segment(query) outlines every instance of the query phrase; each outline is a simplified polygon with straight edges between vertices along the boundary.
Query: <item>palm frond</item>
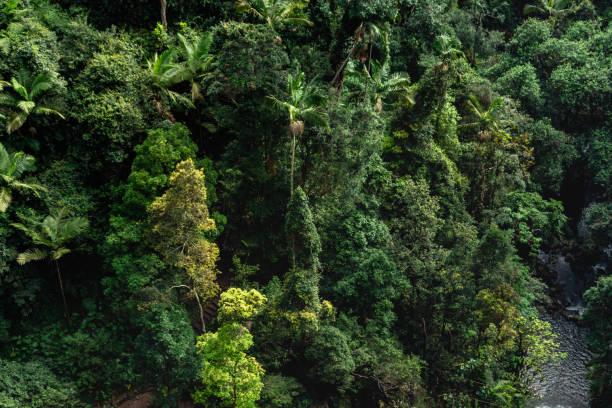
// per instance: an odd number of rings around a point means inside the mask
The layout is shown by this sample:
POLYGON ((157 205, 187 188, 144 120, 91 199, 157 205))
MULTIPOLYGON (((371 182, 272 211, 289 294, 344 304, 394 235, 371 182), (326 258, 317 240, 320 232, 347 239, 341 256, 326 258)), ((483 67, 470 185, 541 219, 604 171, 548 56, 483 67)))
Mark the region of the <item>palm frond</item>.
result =
POLYGON ((275 97, 270 95, 268 95, 267 97, 266 95, 266 100, 271 106, 280 111, 288 111, 289 109, 289 104, 286 102, 282 101, 275 97))
POLYGON ((237 0, 234 5, 235 8, 238 13, 243 13, 250 14, 254 16, 259 19, 264 20, 265 18, 265 5, 261 1, 257 1, 253 2, 248 0, 237 0))
POLYGON ((208 55, 213 41, 213 37, 212 33, 206 33, 199 37, 195 44, 195 55, 198 56, 208 55))
POLYGON ((319 107, 313 107, 302 110, 300 115, 305 122, 313 126, 323 127, 329 130, 329 117, 326 111, 319 107))
POLYGON ((0 174, 5 174, 10 170, 11 166, 11 158, 8 152, 4 146, 4 145, 0 143, 0 174))
POLYGON ((187 61, 191 60, 193 56, 194 52, 194 49, 192 45, 183 35, 179 33, 177 37, 179 41, 180 49, 183 55, 183 58, 187 61))
POLYGON ((49 253, 47 250, 36 248, 30 249, 20 253, 17 257, 17 262, 21 265, 25 264, 32 261, 36 261, 44 259, 48 257, 49 253))
POLYGON ((390 93, 394 93, 401 92, 410 86, 410 78, 406 74, 398 73, 393 73, 384 83, 380 84, 383 91, 390 93))
POLYGON ((479 116, 482 116, 481 115, 484 110, 480 102, 476 96, 474 95, 470 95, 469 98, 468 105, 474 113, 475 113, 479 116))
POLYGON ((35 99, 39 95, 44 92, 54 87, 53 86, 52 78, 50 73, 43 73, 45 74, 40 74, 36 77, 32 83, 29 95, 31 99, 35 99))
POLYGON ((497 110, 498 109, 502 106, 504 102, 504 98, 502 97, 498 97, 494 99, 489 106, 488 111, 492 112, 497 110))
POLYGON ((87 230, 89 226, 89 223, 87 219, 83 217, 73 217, 62 221, 59 227, 59 235, 63 241, 60 242, 65 242, 81 234, 87 230))
POLYGON ((23 99, 28 100, 30 100, 27 90, 15 77, 12 77, 10 82, 13 89, 16 93, 20 95, 23 99))
POLYGON ((17 99, 13 96, 7 93, 2 93, 4 94, 0 94, 0 105, 8 106, 12 107, 16 106, 17 102, 17 99))
POLYGON ((526 15, 533 13, 539 13, 545 11, 540 7, 532 4, 528 4, 524 6, 523 10, 523 14, 526 15))
POLYGON ((17 181, 11 181, 10 186, 14 188, 28 190, 32 191, 37 194, 48 190, 42 185, 34 183, 29 183, 17 181))
POLYGON ((21 223, 11 223, 10 225, 14 228, 15 228, 22 231, 23 232, 28 236, 34 240, 34 236, 38 236, 37 232, 34 230, 21 223))
POLYGON ((29 115, 36 105, 36 103, 32 101, 22 100, 17 102, 16 106, 27 115, 29 115))
POLYGON ((6 169, 5 174, 14 178, 18 178, 25 172, 33 169, 33 166, 35 159, 33 156, 28 155, 23 152, 15 152, 9 156, 9 165, 6 169))
POLYGON ((298 25, 302 24, 310 26, 313 26, 314 24, 313 22, 304 17, 290 17, 283 19, 283 23, 289 25, 294 24, 298 25))
POLYGON ((554 8, 559 10, 567 8, 568 6, 572 5, 573 1, 574 0, 556 0, 554 4, 554 8))
POLYGON ((10 192, 6 187, 5 189, 4 187, 0 189, 0 212, 5 213, 12 200, 12 197, 10 192))
POLYGON ((24 112, 20 112, 16 113, 14 112, 9 113, 6 129, 7 133, 10 134, 21 127, 26 121, 28 116, 24 112))
POLYGON ((63 247, 61 247, 57 249, 53 251, 52 250, 51 256, 53 260, 57 260, 64 256, 65 255, 71 252, 71 250, 67 248, 63 247))
POLYGON ((160 55, 155 54, 153 61, 147 61, 150 77, 154 85, 163 89, 167 88, 173 85, 173 70, 176 69, 176 65, 174 61, 176 57, 176 51, 173 49, 166 50, 160 55))
POLYGON ((50 108, 39 106, 38 106, 34 109, 33 113, 35 114, 54 115, 58 116, 62 119, 66 119, 64 115, 58 111, 50 108))
POLYGON ((179 65, 181 66, 176 66, 168 70, 165 75, 170 85, 177 84, 185 81, 189 81, 194 78, 195 72, 190 68, 183 65, 179 65))
POLYGON ((188 98, 181 94, 177 92, 168 89, 166 93, 172 102, 177 104, 182 105, 188 108, 195 108, 195 106, 190 98, 188 98))

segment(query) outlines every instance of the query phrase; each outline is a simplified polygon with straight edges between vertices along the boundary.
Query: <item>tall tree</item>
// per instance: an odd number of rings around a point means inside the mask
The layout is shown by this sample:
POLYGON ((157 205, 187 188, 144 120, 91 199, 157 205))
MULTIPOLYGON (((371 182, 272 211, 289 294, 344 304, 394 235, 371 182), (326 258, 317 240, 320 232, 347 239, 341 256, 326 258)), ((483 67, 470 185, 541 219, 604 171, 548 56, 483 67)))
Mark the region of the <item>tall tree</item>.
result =
POLYGON ((287 84, 287 95, 284 101, 272 96, 268 96, 274 107, 280 111, 287 112, 289 117, 289 129, 292 137, 291 150, 290 191, 293 195, 295 155, 295 151, 297 142, 297 138, 303 135, 306 121, 315 126, 329 127, 328 120, 328 115, 323 108, 326 105, 327 101, 319 92, 312 81, 306 82, 304 73, 300 71, 297 75, 289 74, 287 84))
POLYGON ((285 228, 288 236, 291 268, 285 275, 282 302, 282 306, 290 311, 296 311, 305 312, 314 317, 320 312, 321 306, 319 294, 320 269, 321 265, 319 257, 322 249, 320 239, 306 195, 301 187, 297 187, 290 199, 287 208, 285 228))
POLYGON ((211 33, 205 33, 193 42, 188 41, 181 33, 177 35, 179 42, 179 52, 183 59, 181 63, 167 72, 168 75, 172 82, 177 83, 186 81, 190 82, 191 88, 191 100, 194 102, 202 97, 200 83, 209 73, 212 67, 215 57, 210 51, 213 38, 211 33))
POLYGON ((214 297, 217 293, 219 288, 215 281, 217 273, 216 262, 219 255, 219 250, 217 246, 203 238, 203 233, 215 229, 214 220, 210 218, 206 201, 206 190, 203 172, 195 168, 192 159, 179 162, 170 178, 170 185, 167 191, 153 202, 148 208, 152 229, 153 244, 156 250, 162 254, 166 260, 185 271, 180 284, 172 288, 184 287, 189 290, 190 295, 196 299, 199 309, 202 328, 205 329, 202 302, 214 297))
POLYGON ((160 0, 160 10, 162 25, 165 30, 169 29, 168 28, 167 15, 167 0, 160 0))
POLYGON ((16 261, 21 265, 33 261, 48 259, 54 263, 57 275, 64 307, 64 312, 68 328, 70 324, 68 308, 63 286, 63 282, 59 266, 59 259, 72 251, 66 245, 76 237, 84 232, 89 226, 88 220, 82 217, 70 217, 66 207, 54 212, 44 218, 43 222, 30 221, 28 226, 21 223, 11 223, 12 226, 22 231, 28 236, 36 247, 25 251, 19 254, 16 261))
POLYGON ((248 350, 253 344, 253 338, 248 329, 243 323, 251 319, 261 308, 266 301, 266 297, 253 289, 248 292, 238 288, 232 288, 221 294, 219 305, 219 319, 222 323, 218 331, 214 333, 207 333, 198 338, 197 347, 198 353, 204 357, 204 362, 201 376, 203 388, 197 389, 193 396, 195 402, 213 406, 237 408, 254 408, 263 387, 262 378, 264 370, 255 358, 246 354, 248 350))
POLYGON ((49 107, 44 99, 43 94, 54 87, 51 73, 38 74, 35 78, 26 71, 22 71, 8 81, 0 81, 0 92, 4 87, 8 87, 12 92, 5 92, 0 94, 0 106, 7 106, 8 110, 6 130, 8 134, 13 132, 22 127, 30 116, 42 114, 49 115, 56 115, 64 119, 66 118, 59 112, 49 107))
POLYGON ((11 191, 15 189, 25 189, 33 191, 36 193, 46 190, 43 186, 38 184, 25 181, 20 178, 25 172, 33 170, 34 157, 21 152, 14 152, 9 154, 5 147, 0 142, 0 177, 2 180, 2 185, 0 188, 0 212, 5 212, 12 201, 12 196, 11 191))

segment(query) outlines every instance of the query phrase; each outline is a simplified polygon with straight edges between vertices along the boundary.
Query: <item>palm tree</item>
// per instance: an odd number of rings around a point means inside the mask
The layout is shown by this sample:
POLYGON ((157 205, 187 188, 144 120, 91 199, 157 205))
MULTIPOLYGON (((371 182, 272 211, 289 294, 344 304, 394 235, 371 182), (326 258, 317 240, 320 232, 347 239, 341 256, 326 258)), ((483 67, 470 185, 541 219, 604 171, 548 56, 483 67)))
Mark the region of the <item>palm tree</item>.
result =
POLYGON ((477 121, 465 124, 462 127, 476 127, 480 128, 479 134, 482 141, 486 141, 490 139, 489 131, 493 132, 497 138, 505 139, 510 136, 500 127, 513 124, 510 121, 498 119, 497 113, 502 106, 504 101, 504 97, 498 97, 493 100, 486 109, 475 95, 470 95, 467 105, 471 112, 475 114, 477 121))
POLYGON ((5 213, 12 200, 11 190, 16 189, 27 189, 35 192, 46 191, 44 187, 38 184, 25 182, 19 179, 24 173, 33 169, 34 157, 21 152, 14 152, 10 154, 0 142, 0 177, 2 181, 2 185, 0 188, 0 212, 5 213))
POLYGON ((292 136, 291 155, 290 188, 291 195, 293 192, 293 183, 294 173, 295 151, 297 141, 297 137, 303 135, 305 125, 305 121, 310 123, 315 126, 321 126, 329 128, 327 112, 323 109, 327 101, 318 91, 313 82, 315 80, 305 83, 305 74, 301 72, 296 75, 288 74, 287 92, 288 94, 286 100, 280 100, 273 96, 267 97, 272 103, 275 108, 281 111, 287 112, 289 116, 289 129, 292 136))
POLYGON ((351 58, 356 54, 360 62, 364 63, 370 60, 374 43, 377 38, 381 37, 383 40, 383 44, 387 50, 387 56, 388 54, 388 49, 387 34, 381 35, 383 32, 382 26, 378 22, 370 21, 360 23, 354 32, 354 36, 353 43, 346 57, 336 72, 331 82, 333 84, 337 85, 339 91, 338 94, 338 101, 340 97, 343 84, 344 72, 351 58))
POLYGON ((59 112, 46 106, 42 97, 45 92, 54 87, 51 73, 46 73, 40 74, 33 78, 27 72, 23 71, 11 78, 10 82, 4 81, 0 81, 0 91, 6 86, 13 90, 12 94, 5 92, 0 95, 0 104, 9 107, 6 130, 9 134, 20 128, 26 121, 30 115, 35 114, 56 115, 64 119, 66 118, 59 112))
POLYGON ((27 250, 19 254, 16 261, 21 265, 32 261, 36 261, 46 259, 52 261, 55 265, 57 275, 64 307, 64 312, 68 328, 70 325, 69 315, 59 264, 59 259, 72 251, 64 245, 82 233, 88 228, 88 220, 82 217, 69 217, 68 211, 65 207, 57 211, 52 213, 46 217, 42 222, 30 221, 28 226, 21 223, 11 223, 12 226, 22 231, 28 236, 36 247, 27 250))
POLYGON ((376 112, 381 112, 383 107, 382 103, 384 99, 391 98, 399 99, 410 106, 415 104, 414 96, 415 88, 410 86, 410 79, 407 73, 391 73, 387 59, 382 65, 372 59, 370 71, 366 67, 363 63, 361 72, 354 69, 349 69, 346 76, 359 78, 359 85, 363 84, 362 91, 366 95, 368 85, 372 86, 376 112))
POLYGON ((166 70, 163 74, 163 78, 168 78, 170 84, 175 84, 186 81, 191 82, 191 101, 194 102, 201 97, 200 81, 208 76, 213 64, 214 59, 214 55, 210 53, 210 49, 213 39, 212 34, 206 33, 197 39, 192 43, 180 34, 177 35, 179 40, 179 52, 183 58, 183 62, 173 67, 168 68, 168 63, 173 62, 169 59, 171 54, 166 55, 164 65, 159 68, 166 70))
POLYGON ((165 116, 170 122, 174 123, 175 119, 171 112, 164 108, 162 101, 164 95, 174 103, 179 103, 191 108, 195 107, 191 99, 186 97, 181 94, 170 89, 171 86, 175 84, 178 79, 177 76, 178 67, 175 61, 177 55, 176 51, 172 49, 168 49, 160 55, 155 54, 153 60, 147 60, 149 78, 151 85, 154 90, 152 97, 157 113, 161 116, 165 116))
POLYGON ((153 86, 160 89, 166 89, 174 84, 173 71, 177 66, 175 60, 177 55, 175 50, 169 48, 160 55, 156 53, 154 56, 153 61, 147 60, 149 78, 153 86))
POLYGON ((247 13, 252 15, 261 20, 265 21, 267 25, 277 32, 281 25, 290 25, 303 24, 311 26, 314 24, 306 17, 302 9, 308 5, 308 1, 300 0, 237 0, 235 4, 236 10, 241 13, 247 13))
POLYGON ((458 40, 447 35, 441 35, 434 41, 433 46, 434 50, 438 53, 440 60, 434 67, 434 71, 437 75, 448 71, 449 65, 452 67, 454 61, 466 57, 460 47, 461 45, 458 40))
POLYGON ((554 21, 560 18, 562 18, 576 11, 583 3, 583 1, 569 0, 538 0, 537 4, 526 4, 523 10, 524 14, 536 13, 548 15, 554 21))

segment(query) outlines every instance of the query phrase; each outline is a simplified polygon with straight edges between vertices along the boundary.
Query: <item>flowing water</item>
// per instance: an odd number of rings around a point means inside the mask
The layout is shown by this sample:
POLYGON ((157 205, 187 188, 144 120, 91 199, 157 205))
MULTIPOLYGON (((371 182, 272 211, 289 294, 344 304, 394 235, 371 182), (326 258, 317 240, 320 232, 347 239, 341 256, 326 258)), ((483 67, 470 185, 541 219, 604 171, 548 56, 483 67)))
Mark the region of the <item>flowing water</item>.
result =
POLYGON ((586 345, 586 329, 581 327, 561 316, 544 315, 542 319, 549 322, 553 330, 558 336, 557 340, 560 344, 560 351, 566 353, 567 357, 558 364, 550 364, 544 367, 542 378, 533 385, 539 390, 540 398, 532 400, 528 406, 530 408, 588 408, 588 392, 589 384, 586 378, 586 364, 591 357, 586 345))
MULTIPOLYGON (((538 391, 538 398, 534 399, 528 404, 528 408, 588 408, 588 393, 589 383, 586 377, 586 364, 591 356, 586 344, 586 336, 587 330, 561 315, 542 315, 542 319, 550 323, 560 345, 560 351, 568 355, 560 363, 550 364, 544 367, 541 378, 535 382, 534 386, 538 391)), ((556 284, 561 290, 561 296, 567 313, 579 315, 583 308, 581 294, 584 289, 584 283, 577 278, 563 256, 557 255, 548 255, 542 253, 539 258, 552 271, 556 272, 557 280, 556 284)))

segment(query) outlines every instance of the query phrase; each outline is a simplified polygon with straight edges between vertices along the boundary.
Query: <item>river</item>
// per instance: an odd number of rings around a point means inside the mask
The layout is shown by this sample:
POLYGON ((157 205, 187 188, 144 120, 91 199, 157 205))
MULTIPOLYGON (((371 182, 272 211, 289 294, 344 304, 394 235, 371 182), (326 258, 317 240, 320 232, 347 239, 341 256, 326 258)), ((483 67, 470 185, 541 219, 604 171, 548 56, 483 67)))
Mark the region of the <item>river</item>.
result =
MULTIPOLYGON (((589 382, 586 376, 586 364, 591 357, 586 342, 587 329, 566 318, 560 314, 543 314, 540 318, 550 323, 560 345, 560 351, 567 354, 566 358, 557 363, 551 363, 544 367, 542 375, 534 385, 538 392, 539 397, 532 400, 528 403, 528 408, 589 408, 588 396, 589 382)), ((565 311, 577 315, 581 313, 583 306, 581 295, 584 289, 584 283, 579 281, 573 272, 571 267, 561 255, 549 256, 541 253, 539 259, 544 262, 550 270, 555 272, 557 277, 557 286, 561 291, 561 300, 566 307, 565 311)))
POLYGON ((544 367, 541 379, 534 384, 541 397, 533 400, 528 404, 528 408, 589 408, 588 395, 589 383, 586 377, 586 364, 591 356, 586 345, 586 334, 587 330, 561 316, 542 315, 541 319, 549 322, 553 330, 558 336, 557 340, 560 344, 560 351, 566 353, 567 357, 557 364, 550 364, 544 367))

